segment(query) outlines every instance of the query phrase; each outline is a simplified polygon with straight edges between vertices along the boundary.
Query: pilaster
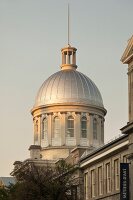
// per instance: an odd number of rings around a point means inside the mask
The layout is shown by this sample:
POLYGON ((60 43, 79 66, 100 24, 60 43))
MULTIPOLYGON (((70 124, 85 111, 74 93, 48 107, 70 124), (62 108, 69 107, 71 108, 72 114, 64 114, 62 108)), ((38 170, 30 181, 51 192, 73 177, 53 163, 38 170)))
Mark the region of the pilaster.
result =
POLYGON ((48 141, 48 145, 51 145, 52 141, 52 129, 53 131, 52 126, 52 118, 51 114, 52 113, 48 114, 48 136, 47 134, 48 141))
POLYGON ((38 145, 41 145, 41 116, 39 114, 38 119, 38 145))
POLYGON ((61 145, 65 145, 66 141, 65 143, 66 129, 65 123, 66 125, 65 121, 66 123, 66 114, 67 113, 63 112, 61 114, 61 145))
POLYGON ((101 141, 101 119, 98 115, 97 120, 97 138, 99 145, 102 144, 101 141))
POLYGON ((81 122, 80 115, 81 117, 80 113, 74 113, 76 114, 75 121, 75 135, 76 141, 76 145, 80 145, 81 131, 81 122))
POLYGON ((90 122, 89 120, 90 124, 89 122, 89 128, 88 126, 89 130, 88 128, 89 132, 89 145, 92 146, 93 146, 93 114, 89 114, 90 118, 90 122))

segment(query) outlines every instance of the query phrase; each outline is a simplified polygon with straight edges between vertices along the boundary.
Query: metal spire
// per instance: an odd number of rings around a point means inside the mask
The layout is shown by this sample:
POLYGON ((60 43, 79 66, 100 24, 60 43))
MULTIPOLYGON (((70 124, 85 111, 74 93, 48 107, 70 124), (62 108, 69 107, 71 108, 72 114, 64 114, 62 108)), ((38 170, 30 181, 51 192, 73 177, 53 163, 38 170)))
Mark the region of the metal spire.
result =
POLYGON ((69 7, 69 3, 68 6, 68 46, 70 46, 70 40, 69 42, 70 38, 70 16, 69 7))

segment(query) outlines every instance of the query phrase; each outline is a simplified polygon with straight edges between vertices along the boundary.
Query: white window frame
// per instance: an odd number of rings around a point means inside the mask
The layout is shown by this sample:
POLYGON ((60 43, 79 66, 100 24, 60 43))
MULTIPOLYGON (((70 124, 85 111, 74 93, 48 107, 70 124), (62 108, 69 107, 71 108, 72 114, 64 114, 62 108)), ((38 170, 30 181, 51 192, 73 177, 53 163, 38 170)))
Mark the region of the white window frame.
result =
POLYGON ((103 193, 103 166, 101 165, 102 166, 98 166, 98 195, 102 195, 103 193))
POLYGON ((54 122, 53 125, 53 140, 55 138, 59 138, 60 136, 60 130, 61 126, 60 119, 58 116, 55 116, 53 122, 54 122), (58 128, 56 123, 56 122, 58 123, 58 128), (56 120, 57 120, 59 121, 57 122, 56 120))
POLYGON ((115 190, 119 190, 120 188, 120 162, 119 158, 118 158, 114 160, 114 188, 115 190))
POLYGON ((111 162, 107 162, 105 165, 106 169, 105 168, 106 178, 106 192, 109 193, 111 192, 111 162))
POLYGON ((88 196, 89 192, 88 189, 89 184, 88 183, 89 179, 88 176, 88 172, 85 172, 84 175, 84 194, 85 200, 88 200, 88 196))
POLYGON ((72 138, 74 138, 74 125, 75 127, 74 122, 74 117, 71 115, 67 117, 67 137, 72 138), (72 127, 69 127, 69 123, 71 123, 68 121, 72 121, 73 125, 72 127))
POLYGON ((97 170, 93 169, 91 171, 91 198, 94 198, 96 195, 96 171, 97 170))

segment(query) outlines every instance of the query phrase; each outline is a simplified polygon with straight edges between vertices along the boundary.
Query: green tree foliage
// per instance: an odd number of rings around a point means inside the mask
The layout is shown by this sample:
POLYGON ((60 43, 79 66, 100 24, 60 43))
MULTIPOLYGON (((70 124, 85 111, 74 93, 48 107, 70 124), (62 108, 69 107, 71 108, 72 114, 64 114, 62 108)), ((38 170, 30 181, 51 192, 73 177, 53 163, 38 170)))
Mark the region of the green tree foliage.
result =
POLYGON ((0 187, 0 200, 7 200, 8 196, 8 190, 2 187, 1 189, 0 187))
POLYGON ((74 190, 75 186, 74 179, 71 175, 73 174, 74 170, 71 166, 66 164, 64 160, 62 160, 55 166, 57 167, 52 167, 48 165, 41 167, 36 166, 32 163, 31 163, 24 167, 19 168, 19 169, 15 175, 18 181, 16 184, 9 189, 10 191, 8 196, 8 200, 75 200, 76 198, 77 197, 73 197, 72 192, 74 190))

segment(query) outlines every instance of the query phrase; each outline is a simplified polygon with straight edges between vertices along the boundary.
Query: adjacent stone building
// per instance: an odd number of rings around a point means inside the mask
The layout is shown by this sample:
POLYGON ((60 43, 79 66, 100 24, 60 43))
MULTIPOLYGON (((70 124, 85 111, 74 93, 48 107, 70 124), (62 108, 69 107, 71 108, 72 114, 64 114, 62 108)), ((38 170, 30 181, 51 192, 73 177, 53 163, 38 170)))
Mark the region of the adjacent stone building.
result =
POLYGON ((84 153, 81 157, 79 162, 80 164, 80 169, 82 170, 84 178, 84 200, 96 199, 117 200, 124 199, 129 200, 133 200, 133 189, 132 191, 133 185, 133 35, 129 41, 126 49, 121 59, 124 64, 128 64, 128 85, 129 107, 129 121, 125 127, 121 128, 122 135, 118 138, 109 143, 102 146, 96 149, 91 152, 87 150, 84 153), (129 197, 120 197, 121 192, 121 188, 120 173, 120 163, 129 163, 129 197))

